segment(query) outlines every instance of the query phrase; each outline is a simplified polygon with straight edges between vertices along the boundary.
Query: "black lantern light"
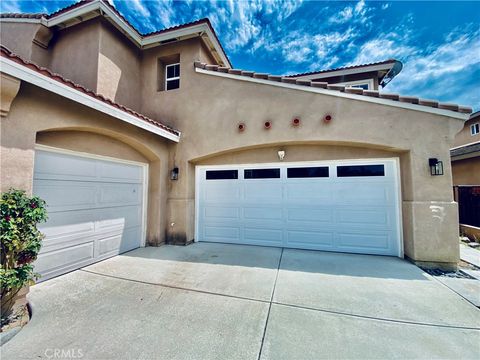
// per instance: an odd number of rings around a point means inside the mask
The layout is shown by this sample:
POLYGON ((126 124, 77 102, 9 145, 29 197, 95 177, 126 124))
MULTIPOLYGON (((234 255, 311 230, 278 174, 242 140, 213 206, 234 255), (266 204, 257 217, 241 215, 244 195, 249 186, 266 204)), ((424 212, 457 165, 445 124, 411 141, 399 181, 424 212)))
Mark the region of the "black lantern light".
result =
POLYGON ((170 175, 170 179, 173 180, 178 180, 179 170, 179 168, 178 167, 174 167, 171 171, 170 175))
POLYGON ((442 175, 444 174, 443 169, 443 162, 439 160, 436 158, 428 158, 430 170, 432 176, 442 175))

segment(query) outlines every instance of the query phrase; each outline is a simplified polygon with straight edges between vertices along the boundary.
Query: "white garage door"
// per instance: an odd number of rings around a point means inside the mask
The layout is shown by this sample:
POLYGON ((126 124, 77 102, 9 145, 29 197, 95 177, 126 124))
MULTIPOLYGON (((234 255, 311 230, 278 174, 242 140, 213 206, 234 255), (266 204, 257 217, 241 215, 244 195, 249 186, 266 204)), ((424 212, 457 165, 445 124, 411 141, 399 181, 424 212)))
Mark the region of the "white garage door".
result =
POLYGON ((48 221, 40 226, 41 231, 47 234, 35 266, 35 271, 42 275, 41 281, 141 246, 144 238, 144 212, 143 207, 145 166, 140 165, 43 150, 37 150, 35 156, 34 184, 33 191, 47 202, 48 221))
POLYGON ((285 163, 281 164, 197 167, 197 199, 196 240, 201 241, 259 245, 385 255, 401 256, 399 214, 399 189, 396 160, 343 161, 306 163, 285 163))

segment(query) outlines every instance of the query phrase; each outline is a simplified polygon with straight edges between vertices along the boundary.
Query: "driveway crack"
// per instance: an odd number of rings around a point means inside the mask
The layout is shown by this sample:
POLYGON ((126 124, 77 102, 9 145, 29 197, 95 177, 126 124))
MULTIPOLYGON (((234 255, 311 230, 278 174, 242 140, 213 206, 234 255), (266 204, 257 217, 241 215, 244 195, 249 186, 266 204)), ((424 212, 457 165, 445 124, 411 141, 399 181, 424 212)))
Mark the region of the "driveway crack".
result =
POLYGON ((267 314, 263 332, 260 349, 259 351, 258 358, 256 359, 260 360, 262 352, 268 324, 268 322, 273 301, 275 291, 278 278, 279 272, 281 265, 284 249, 285 248, 282 248, 278 264, 276 275, 272 292, 269 304, 269 306, 267 314))

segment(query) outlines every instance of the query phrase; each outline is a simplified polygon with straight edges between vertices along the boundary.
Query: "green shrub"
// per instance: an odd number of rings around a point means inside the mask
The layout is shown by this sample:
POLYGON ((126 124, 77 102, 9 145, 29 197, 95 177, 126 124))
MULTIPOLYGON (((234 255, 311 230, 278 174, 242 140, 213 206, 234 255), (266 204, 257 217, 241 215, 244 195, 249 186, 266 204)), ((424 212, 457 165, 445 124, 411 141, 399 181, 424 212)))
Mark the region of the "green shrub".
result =
POLYGON ((33 284, 37 276, 34 272, 32 262, 36 259, 41 247, 44 236, 37 228, 38 223, 46 221, 47 218, 45 201, 35 196, 31 197, 27 196, 24 191, 20 190, 11 189, 1 194, 0 211, 0 221, 1 261, 0 274, 2 309, 2 318, 11 311, 10 307, 14 304, 9 302, 22 287, 33 284))

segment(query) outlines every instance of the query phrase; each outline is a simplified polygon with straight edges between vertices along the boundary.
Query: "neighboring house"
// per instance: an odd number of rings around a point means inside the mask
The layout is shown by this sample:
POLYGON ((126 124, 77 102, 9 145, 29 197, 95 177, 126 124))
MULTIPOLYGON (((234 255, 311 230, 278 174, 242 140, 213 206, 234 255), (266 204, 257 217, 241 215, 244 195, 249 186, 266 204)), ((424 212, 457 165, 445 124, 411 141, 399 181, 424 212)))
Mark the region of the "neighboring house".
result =
POLYGON ((473 239, 480 239, 480 110, 471 115, 465 123, 463 128, 455 137, 454 147, 450 150, 451 158, 452 174, 455 198, 459 204, 459 217, 461 225, 461 232, 473 239))
POLYGON ((480 110, 471 115, 469 119, 465 123, 462 130, 455 136, 454 147, 450 150, 452 165, 452 171, 453 185, 476 185, 480 186, 480 110))
POLYGON ((449 267, 455 266, 459 258, 457 207, 453 200, 449 153, 454 137, 470 114, 471 108, 376 91, 379 84, 393 78, 402 65, 395 61, 316 73, 313 78, 272 75, 233 69, 208 19, 142 35, 106 1, 78 2, 53 14, 3 14, 1 20, 1 117, 1 190, 12 187, 30 190, 48 200, 49 222, 42 228, 47 237, 36 267, 47 278, 143 245, 187 244, 195 240, 410 257, 414 262, 449 267), (428 161, 433 157, 444 163, 444 176, 432 176, 428 161), (373 79, 373 90, 353 87, 338 84, 373 79))

